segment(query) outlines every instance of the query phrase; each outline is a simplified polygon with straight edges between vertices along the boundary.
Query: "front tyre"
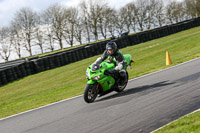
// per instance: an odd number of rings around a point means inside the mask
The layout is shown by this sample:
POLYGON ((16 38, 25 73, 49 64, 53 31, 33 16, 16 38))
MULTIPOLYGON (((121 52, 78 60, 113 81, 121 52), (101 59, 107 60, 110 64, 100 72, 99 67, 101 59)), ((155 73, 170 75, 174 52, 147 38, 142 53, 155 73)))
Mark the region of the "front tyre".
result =
POLYGON ((90 103, 94 102, 94 101, 96 98, 98 94, 97 87, 97 83, 93 84, 87 84, 85 88, 84 94, 84 98, 85 102, 90 103))

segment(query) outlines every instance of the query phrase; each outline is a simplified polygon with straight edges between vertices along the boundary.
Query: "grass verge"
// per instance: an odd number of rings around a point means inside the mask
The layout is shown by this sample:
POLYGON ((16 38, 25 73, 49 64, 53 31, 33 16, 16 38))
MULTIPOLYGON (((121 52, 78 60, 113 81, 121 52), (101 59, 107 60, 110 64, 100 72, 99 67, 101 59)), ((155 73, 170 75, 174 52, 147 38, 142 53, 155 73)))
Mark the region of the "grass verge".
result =
MULTIPOLYGON (((17 81, 15 81, 4 86, 0 87, 0 119, 11 115, 29 110, 38 107, 45 105, 68 98, 78 95, 82 94, 84 90, 87 81, 85 77, 85 71, 89 64, 96 60, 96 58, 101 55, 93 57, 84 60, 61 67, 43 72, 33 75, 24 78, 17 81)), ((131 54, 135 63, 132 69, 128 70, 130 79, 149 73, 160 70, 166 68, 165 63, 165 52, 169 51, 173 65, 177 65, 178 64, 192 59, 200 56, 200 26, 192 29, 151 41, 137 45, 128 47, 120 50, 125 54, 131 54)))
POLYGON ((152 133, 200 133, 200 119, 199 121, 200 115, 200 110, 196 112, 185 116, 173 122, 166 126, 165 126, 162 128, 152 133))

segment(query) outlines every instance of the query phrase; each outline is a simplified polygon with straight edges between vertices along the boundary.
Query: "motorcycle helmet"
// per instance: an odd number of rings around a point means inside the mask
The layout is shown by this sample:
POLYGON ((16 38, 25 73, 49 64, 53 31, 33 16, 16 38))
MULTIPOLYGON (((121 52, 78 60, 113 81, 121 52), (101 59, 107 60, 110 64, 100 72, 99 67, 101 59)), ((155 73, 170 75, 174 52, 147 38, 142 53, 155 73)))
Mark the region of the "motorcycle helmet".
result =
POLYGON ((110 55, 114 54, 117 49, 117 46, 115 42, 108 42, 106 45, 106 49, 110 55))

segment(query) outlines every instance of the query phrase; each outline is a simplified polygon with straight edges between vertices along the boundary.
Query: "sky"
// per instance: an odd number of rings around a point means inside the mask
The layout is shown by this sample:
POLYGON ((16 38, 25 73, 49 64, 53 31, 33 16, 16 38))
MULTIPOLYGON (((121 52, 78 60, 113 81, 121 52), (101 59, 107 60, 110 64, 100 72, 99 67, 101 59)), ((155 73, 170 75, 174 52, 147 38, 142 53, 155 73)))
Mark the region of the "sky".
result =
MULTIPOLYGON (((6 26, 10 26, 9 25, 11 21, 14 17, 15 13, 19 10, 24 7, 29 7, 33 9, 34 11, 38 11, 38 12, 46 9, 50 6, 56 3, 57 3, 68 6, 76 6, 83 0, 0 0, 0 27, 6 26)), ((124 5, 133 0, 106 0, 108 1, 110 6, 113 7, 117 8, 124 5)))
MULTIPOLYGON (((83 0, 0 0, 0 28, 4 26, 9 26, 9 25, 11 21, 14 17, 15 13, 19 10, 24 7, 29 7, 33 9, 34 11, 38 11, 38 12, 46 9, 50 6, 56 3, 57 3, 68 6, 76 6, 83 0)), ((106 0, 109 4, 110 7, 118 8, 125 5, 130 2, 135 0, 106 0)), ((180 0, 175 0, 178 1, 182 1, 180 0)), ((168 1, 170 0, 167 0, 168 1)))

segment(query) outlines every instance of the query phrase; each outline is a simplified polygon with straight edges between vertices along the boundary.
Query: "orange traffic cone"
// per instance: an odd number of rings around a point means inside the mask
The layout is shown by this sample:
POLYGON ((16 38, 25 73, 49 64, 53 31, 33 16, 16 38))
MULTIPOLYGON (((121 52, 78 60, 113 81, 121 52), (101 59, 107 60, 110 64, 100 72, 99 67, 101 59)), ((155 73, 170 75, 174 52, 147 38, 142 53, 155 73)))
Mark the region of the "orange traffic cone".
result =
POLYGON ((171 65, 172 64, 169 53, 170 52, 166 51, 166 65, 171 65))

